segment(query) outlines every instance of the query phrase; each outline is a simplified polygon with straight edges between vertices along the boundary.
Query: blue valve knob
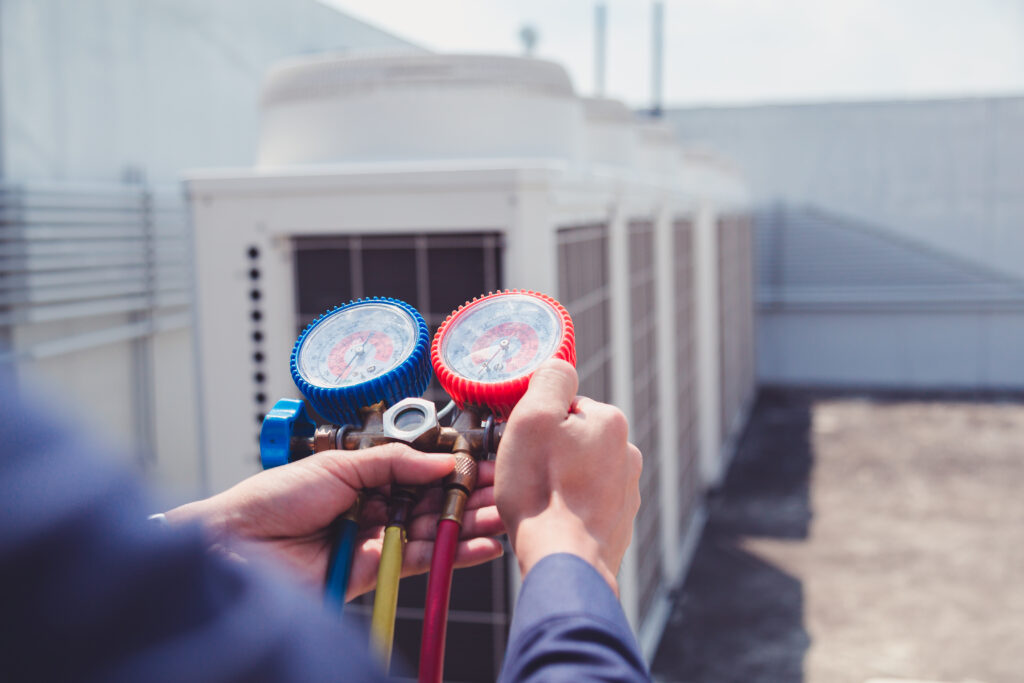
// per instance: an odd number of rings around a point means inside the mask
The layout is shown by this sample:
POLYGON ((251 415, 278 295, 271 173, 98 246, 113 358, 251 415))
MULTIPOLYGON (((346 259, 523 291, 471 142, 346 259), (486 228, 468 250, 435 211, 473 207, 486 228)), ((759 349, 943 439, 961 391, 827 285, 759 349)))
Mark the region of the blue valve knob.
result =
POLYGON ((297 339, 291 357, 291 373, 297 388, 323 418, 337 425, 359 424, 359 409, 384 400, 390 406, 407 397, 418 397, 425 391, 431 375, 428 328, 422 316, 410 305, 392 298, 373 297, 353 301, 328 311, 312 322, 297 339))
POLYGON ((266 469, 286 464, 292 460, 291 454, 293 439, 308 439, 313 437, 316 426, 306 413, 304 401, 296 399, 280 399, 266 415, 263 421, 260 434, 260 447, 262 467, 266 469))

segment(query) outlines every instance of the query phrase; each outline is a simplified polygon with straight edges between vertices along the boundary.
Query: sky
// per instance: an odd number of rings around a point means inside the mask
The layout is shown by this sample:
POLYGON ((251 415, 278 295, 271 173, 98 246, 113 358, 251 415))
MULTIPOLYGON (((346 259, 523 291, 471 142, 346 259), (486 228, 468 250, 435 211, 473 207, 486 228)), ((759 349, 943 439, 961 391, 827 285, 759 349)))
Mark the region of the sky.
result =
MULTIPOLYGON (((683 105, 936 97, 1024 92, 1024 0, 665 0, 665 51, 664 100, 667 106, 683 105)), ((540 35, 534 55, 561 63, 568 70, 579 93, 594 94, 594 0, 320 0, 351 15, 437 52, 521 54, 520 28, 531 24, 540 35)), ((651 3, 647 0, 606 0, 608 19, 606 93, 639 108, 651 102, 651 3)))

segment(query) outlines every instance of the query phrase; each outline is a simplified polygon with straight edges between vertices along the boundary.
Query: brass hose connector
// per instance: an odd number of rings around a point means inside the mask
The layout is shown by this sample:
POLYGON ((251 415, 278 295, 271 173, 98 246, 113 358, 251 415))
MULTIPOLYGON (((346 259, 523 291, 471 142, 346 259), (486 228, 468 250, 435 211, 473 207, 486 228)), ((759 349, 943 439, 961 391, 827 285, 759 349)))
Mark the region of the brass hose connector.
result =
POLYGON ((478 463, 470 454, 470 446, 466 438, 460 435, 456 440, 454 445, 455 465, 455 470, 444 479, 445 498, 441 513, 441 519, 449 519, 461 525, 469 495, 476 487, 478 476, 478 463))
POLYGON ((392 485, 388 506, 387 526, 400 526, 403 530, 403 534, 411 518, 412 509, 419 500, 420 492, 417 487, 392 485))

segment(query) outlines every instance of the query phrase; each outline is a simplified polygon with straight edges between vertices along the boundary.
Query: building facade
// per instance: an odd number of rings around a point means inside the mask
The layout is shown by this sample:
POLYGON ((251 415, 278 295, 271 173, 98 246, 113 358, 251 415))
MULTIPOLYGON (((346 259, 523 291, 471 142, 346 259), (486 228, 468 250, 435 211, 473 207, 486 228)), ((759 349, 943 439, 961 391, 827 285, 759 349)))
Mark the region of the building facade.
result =
POLYGON ((836 103, 681 109, 666 113, 679 136, 709 144, 735 162, 749 178, 757 207, 758 243, 758 367, 761 380, 771 383, 909 388, 996 389, 1024 387, 1024 177, 1024 97, 995 97, 944 100, 836 103))
POLYGON ((180 181, 184 169, 213 165, 251 163, 255 158, 262 81, 269 66, 286 56, 311 52, 420 51, 418 47, 312 0, 78 0, 0 0, 0 345, 0 362, 14 366, 19 379, 65 399, 61 411, 75 413, 128 452, 138 453, 138 464, 160 483, 186 498, 200 493, 194 359, 191 332, 191 263, 180 181))

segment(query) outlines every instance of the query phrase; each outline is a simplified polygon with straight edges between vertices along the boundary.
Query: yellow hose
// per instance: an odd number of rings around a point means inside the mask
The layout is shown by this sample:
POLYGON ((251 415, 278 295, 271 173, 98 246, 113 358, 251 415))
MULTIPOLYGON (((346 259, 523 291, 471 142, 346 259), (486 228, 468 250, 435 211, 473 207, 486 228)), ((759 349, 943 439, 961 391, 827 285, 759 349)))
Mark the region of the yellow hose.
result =
POLYGON ((388 526, 385 530, 382 553, 377 576, 377 583, 371 625, 371 634, 375 649, 386 672, 391 660, 398 595, 399 584, 403 559, 403 548, 405 540, 405 532, 401 526, 388 526))

